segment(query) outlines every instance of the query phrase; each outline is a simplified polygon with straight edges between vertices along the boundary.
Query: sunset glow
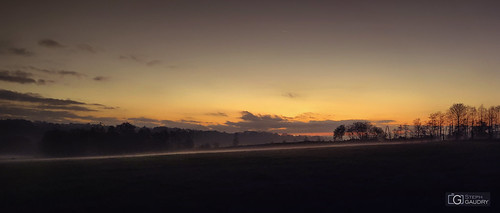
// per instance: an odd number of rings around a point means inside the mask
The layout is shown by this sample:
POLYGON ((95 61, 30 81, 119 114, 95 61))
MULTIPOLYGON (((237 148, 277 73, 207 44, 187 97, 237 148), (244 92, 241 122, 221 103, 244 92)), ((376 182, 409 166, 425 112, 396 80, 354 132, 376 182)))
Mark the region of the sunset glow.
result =
POLYGON ((500 71, 500 31, 498 5, 484 1, 446 3, 411 1, 354 2, 336 1, 325 2, 285 1, 125 1, 104 3, 100 1, 67 2, 61 1, 55 6, 36 1, 28 6, 19 2, 6 3, 0 8, 2 32, 0 36, 0 118, 19 118, 66 123, 73 122, 117 124, 127 121, 139 126, 164 126, 233 132, 251 130, 296 134, 328 135, 338 124, 355 120, 367 120, 379 126, 408 123, 417 118, 426 119, 431 112, 444 111, 453 103, 496 105, 500 99, 500 71), (49 98, 79 102, 59 105, 47 102, 49 98), (38 97, 37 101, 23 96, 38 97))

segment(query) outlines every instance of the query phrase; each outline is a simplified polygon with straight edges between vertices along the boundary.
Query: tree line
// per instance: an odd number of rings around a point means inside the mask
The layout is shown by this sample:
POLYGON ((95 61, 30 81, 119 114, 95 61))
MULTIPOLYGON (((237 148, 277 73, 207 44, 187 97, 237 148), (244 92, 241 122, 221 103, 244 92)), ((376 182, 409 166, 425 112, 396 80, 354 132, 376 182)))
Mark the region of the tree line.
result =
POLYGON ((304 136, 298 136, 265 132, 247 131, 235 133, 230 133, 215 131, 208 131, 163 127, 138 127, 126 122, 119 125, 87 124, 58 124, 43 122, 35 122, 19 119, 0 120, 0 154, 9 154, 34 155, 41 154, 51 156, 73 156, 119 154, 145 152, 157 152, 196 149, 209 149, 213 148, 272 143, 294 142, 303 141, 304 136))
POLYGON ((455 103, 444 112, 439 111, 430 114, 425 121, 419 118, 415 119, 411 125, 405 124, 401 124, 391 130, 388 126, 384 129, 375 126, 369 122, 356 122, 348 126, 343 125, 339 126, 334 130, 333 135, 334 141, 351 140, 382 140, 420 139, 437 140, 493 139, 499 138, 500 134, 500 106, 495 106, 485 107, 481 105, 478 107, 466 105, 462 103, 455 103))

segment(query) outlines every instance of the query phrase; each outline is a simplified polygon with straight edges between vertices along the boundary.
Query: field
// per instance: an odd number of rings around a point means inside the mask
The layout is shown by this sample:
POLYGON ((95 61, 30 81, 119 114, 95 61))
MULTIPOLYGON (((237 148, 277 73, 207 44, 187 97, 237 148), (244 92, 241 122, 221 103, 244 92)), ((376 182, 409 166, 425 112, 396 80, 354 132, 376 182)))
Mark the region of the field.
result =
POLYGON ((500 203, 500 142, 434 142, 433 143, 338 147, 196 154, 190 154, 108 159, 19 162, 0 162, 0 212, 119 212, 123 211, 188 212, 336 212, 357 211, 370 212, 377 210, 416 212, 498 211, 500 203), (445 192, 468 192, 491 192, 492 207, 445 207, 445 192))

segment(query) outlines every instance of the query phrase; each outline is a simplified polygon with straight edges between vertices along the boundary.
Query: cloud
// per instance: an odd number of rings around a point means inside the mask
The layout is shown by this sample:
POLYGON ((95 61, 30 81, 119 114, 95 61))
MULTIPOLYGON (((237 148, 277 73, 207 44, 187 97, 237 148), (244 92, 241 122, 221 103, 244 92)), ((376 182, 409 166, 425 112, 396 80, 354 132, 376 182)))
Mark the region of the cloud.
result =
POLYGON ((281 95, 284 97, 295 99, 293 98, 296 98, 300 96, 296 93, 288 92, 284 93, 281 95))
POLYGON ((56 71, 56 73, 63 76, 68 75, 70 75, 80 77, 85 75, 80 73, 79 73, 75 71, 59 70, 61 71, 56 71))
POLYGON ((53 83, 56 81, 50 80, 38 79, 36 83, 39 85, 44 85, 48 83, 53 83))
POLYGON ((225 117, 229 116, 225 113, 221 112, 216 112, 212 113, 206 113, 205 115, 220 117, 225 117))
POLYGON ((117 109, 120 107, 112 107, 101 104, 93 103, 94 104, 89 104, 87 105, 97 106, 101 108, 102 109, 109 109, 107 110, 112 109, 117 109))
POLYGON ((0 105, 0 116, 4 118, 20 118, 30 120, 35 120, 53 122, 67 122, 72 121, 68 119, 74 119, 80 117, 72 112, 66 111, 52 111, 34 108, 28 108, 21 106, 10 106, 0 105))
POLYGON ((109 77, 101 76, 97 76, 93 78, 93 80, 98 81, 105 81, 109 80, 109 77))
POLYGON ((242 131, 267 131, 279 133, 300 133, 323 132, 331 132, 340 125, 348 125, 358 121, 367 121, 354 119, 350 120, 311 120, 306 122, 304 121, 298 121, 288 117, 283 116, 266 114, 264 115, 256 114, 246 111, 242 111, 241 121, 236 122, 228 121, 223 124, 215 125, 209 125, 208 127, 215 130, 231 132, 242 131))
POLYGON ((300 114, 294 117, 295 120, 318 120, 318 117, 322 117, 322 115, 317 113, 310 112, 307 112, 300 114))
POLYGON ((242 114, 241 119, 245 121, 254 122, 279 122, 284 120, 283 117, 275 115, 255 115, 247 111, 243 111, 241 112, 242 114))
POLYGON ((52 82, 53 81, 40 79, 38 81, 31 77, 33 74, 28 72, 20 71, 16 71, 0 70, 0 81, 4 81, 8 82, 24 84, 35 84, 44 85, 44 84, 52 82))
POLYGON ((31 120, 38 120, 52 122, 101 122, 105 121, 109 124, 114 124, 120 121, 119 119, 110 117, 96 117, 88 115, 79 115, 76 113, 93 112, 97 111, 107 106, 100 104, 89 104, 82 102, 69 99, 56 99, 43 97, 35 93, 22 93, 0 89, 0 117, 5 118, 21 118, 31 120))
MULTIPOLYGON (((179 120, 175 121, 169 120, 160 120, 142 117, 126 119, 130 122, 138 126, 146 126, 151 127, 163 125, 169 127, 173 127, 186 129, 205 130, 214 130, 226 132, 258 131, 265 131, 279 133, 308 133, 331 132, 337 127, 341 125, 349 125, 355 122, 363 122, 368 120, 355 119, 341 120, 321 120, 299 121, 294 118, 276 115, 264 114, 265 115, 257 114, 242 110, 240 119, 242 120, 237 122, 227 121, 223 124, 207 125, 195 120, 179 120)), ((383 120, 387 122, 391 120, 383 120)))
POLYGON ((374 120, 376 121, 371 121, 377 124, 385 124, 397 122, 394 120, 374 120))
POLYGON ((190 129, 197 130, 211 130, 207 126, 201 125, 199 121, 189 120, 181 120, 177 121, 167 120, 159 120, 150 118, 142 117, 138 117, 136 118, 129 118, 126 120, 137 126, 145 126, 149 127, 164 126, 172 128, 190 129))
POLYGON ((152 60, 148 62, 145 64, 148 66, 153 66, 161 63, 161 60, 152 60))
POLYGON ((30 108, 22 106, 12 106, 0 105, 0 117, 5 118, 19 118, 36 121, 43 121, 59 123, 67 123, 72 122, 72 123, 80 121, 83 122, 101 122, 107 124, 119 124, 125 121, 112 117, 106 117, 84 116, 78 115, 71 111, 65 110, 49 110, 38 108, 30 108))
POLYGON ((51 39, 41 39, 43 40, 39 40, 38 43, 41 47, 42 46, 49 48, 61 48, 65 46, 56 41, 51 39))
POLYGON ((25 48, 16 47, 16 46, 12 41, 4 40, 0 40, 0 54, 7 54, 23 56, 33 56, 34 54, 33 52, 28 50, 25 48))
POLYGON ((4 81, 23 84, 33 84, 44 85, 50 83, 55 83, 55 80, 41 79, 36 79, 34 73, 27 71, 22 71, 25 70, 31 70, 35 71, 49 74, 54 75, 58 75, 63 77, 66 76, 72 76, 80 78, 81 77, 85 77, 86 75, 75 71, 63 70, 54 70, 42 69, 31 66, 22 66, 21 68, 22 70, 8 71, 10 70, 0 70, 0 81, 4 81))
POLYGON ((143 64, 147 66, 152 66, 160 64, 163 61, 157 59, 151 60, 145 59, 136 55, 132 55, 132 54, 130 55, 120 55, 118 58, 122 60, 128 60, 133 61, 138 63, 143 64))
POLYGON ((54 110, 52 109, 61 110, 78 111, 87 111, 85 112, 93 111, 97 111, 99 110, 91 109, 86 107, 80 106, 76 106, 52 105, 41 105, 37 107, 41 109, 43 109, 54 110))
POLYGON ((63 99, 45 98, 38 94, 34 93, 21 93, 13 91, 0 89, 0 100, 9 101, 13 101, 29 103, 36 104, 41 104, 40 107, 47 109, 62 109, 80 111, 98 111, 95 109, 89 109, 89 107, 96 106, 102 109, 116 109, 116 107, 109 107, 105 105, 101 104, 90 104, 82 102, 69 99, 63 99), (81 107, 88 107, 85 109, 81 107), (65 105, 67 107, 61 107, 65 105))
POLYGON ((13 48, 8 48, 8 53, 15 55, 26 56, 30 56, 34 55, 34 53, 24 48, 17 48, 11 47, 13 48))
POLYGON ((86 75, 82 73, 74 71, 66 70, 52 70, 39 68, 32 66, 27 66, 26 68, 36 71, 45 73, 54 75, 67 76, 67 75, 77 77, 85 77, 86 75))
POLYGON ((88 44, 79 44, 75 46, 80 50, 95 54, 96 53, 100 51, 101 50, 99 50, 92 46, 88 44))
POLYGON ((121 55, 120 54, 119 59, 126 60, 131 60, 137 62, 142 63, 144 62, 137 57, 138 56, 132 55, 121 55))
POLYGON ((84 105, 85 103, 72 100, 68 99, 64 100, 63 99, 45 98, 35 93, 21 93, 13 91, 0 89, 0 100, 18 101, 22 102, 37 103, 51 105, 84 105))

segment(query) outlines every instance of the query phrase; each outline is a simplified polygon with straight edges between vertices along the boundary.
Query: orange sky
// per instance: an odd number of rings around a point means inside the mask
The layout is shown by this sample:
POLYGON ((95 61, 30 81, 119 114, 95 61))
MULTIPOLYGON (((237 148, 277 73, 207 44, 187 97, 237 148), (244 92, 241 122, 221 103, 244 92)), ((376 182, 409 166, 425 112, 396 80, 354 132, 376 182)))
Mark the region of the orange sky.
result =
POLYGON ((280 128, 284 132, 296 131, 301 126, 305 132, 326 131, 317 122, 329 126, 333 130, 337 124, 354 120, 390 120, 389 124, 408 123, 419 117, 425 120, 430 112, 444 111, 453 103, 461 102, 471 105, 495 105, 500 98, 499 72, 500 54, 498 4, 493 1, 458 2, 452 1, 445 3, 404 1, 358 2, 332 1, 328 3, 291 1, 285 4, 279 2, 185 1, 151 2, 124 1, 119 4, 96 1, 42 3, 35 1, 28 5, 12 2, 1 7, 0 11, 5 17, 0 20, 3 29, 0 35, 0 89, 8 96, 0 97, 0 118, 20 118, 58 122, 101 122, 112 124, 128 121, 138 125, 162 125, 226 131, 269 130, 280 128), (53 105, 47 98, 75 100, 81 104, 53 105), (245 111, 256 117, 252 119, 245 119, 245 111), (34 100, 26 96, 45 98, 34 100))

